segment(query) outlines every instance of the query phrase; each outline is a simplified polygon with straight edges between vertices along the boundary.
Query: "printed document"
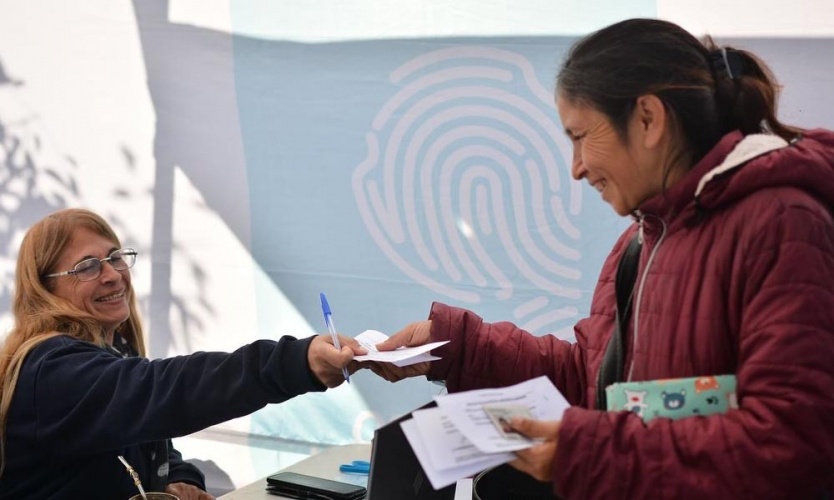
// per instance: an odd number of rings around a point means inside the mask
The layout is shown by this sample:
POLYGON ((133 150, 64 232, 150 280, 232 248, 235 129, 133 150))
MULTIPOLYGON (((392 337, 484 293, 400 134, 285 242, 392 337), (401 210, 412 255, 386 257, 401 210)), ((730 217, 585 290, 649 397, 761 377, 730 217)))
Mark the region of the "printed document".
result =
POLYGON ((504 427, 506 419, 521 415, 540 420, 561 420, 564 412, 570 405, 546 377, 540 377, 513 386, 496 389, 482 389, 434 397, 438 407, 414 411, 411 419, 404 421, 400 425, 422 468, 434 488, 439 489, 487 469, 513 460, 516 456, 511 452, 535 446, 537 442, 504 427))
POLYGON ((454 426, 448 416, 444 414, 439 407, 416 411, 412 414, 421 438, 426 445, 429 459, 433 468, 440 469, 446 469, 474 464, 480 465, 486 462, 492 463, 498 460, 502 463, 512 460, 515 456, 511 453, 504 453, 497 455, 492 455, 481 452, 454 426))
POLYGON ((460 479, 473 476, 481 471, 493 466, 509 461, 510 460, 496 457, 494 460, 486 459, 482 462, 469 464, 441 470, 431 467, 427 447, 431 445, 423 442, 418 430, 414 419, 409 419, 400 424, 402 429, 426 475, 435 490, 437 490, 454 483, 460 479))
POLYGON ((456 428, 483 453, 494 453, 512 451, 528 448, 534 445, 534 441, 504 435, 496 426, 485 410, 485 406, 492 407, 503 404, 510 405, 521 405, 528 408, 532 418, 539 420, 561 420, 563 413, 570 405, 547 377, 542 376, 513 386, 495 389, 483 389, 437 396, 435 398, 439 408, 447 415, 456 428))

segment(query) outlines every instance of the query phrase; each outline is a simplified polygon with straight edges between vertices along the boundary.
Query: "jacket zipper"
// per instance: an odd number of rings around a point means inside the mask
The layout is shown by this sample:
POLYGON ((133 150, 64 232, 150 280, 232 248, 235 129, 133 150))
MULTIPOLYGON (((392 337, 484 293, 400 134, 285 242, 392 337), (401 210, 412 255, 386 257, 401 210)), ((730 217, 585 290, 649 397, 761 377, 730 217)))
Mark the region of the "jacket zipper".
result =
MULTIPOLYGON (((632 306, 632 312, 634 332, 632 340, 632 357, 628 372, 627 381, 632 381, 635 355, 638 343, 639 335, 639 313, 642 296, 649 270, 660 247, 665 237, 666 231, 666 224, 664 220, 658 217, 652 216, 659 220, 661 224, 661 233, 650 255, 646 266, 641 275, 635 300, 635 302, 632 306)), ((644 240, 644 227, 643 223, 646 215, 638 212, 639 216, 638 223, 638 241, 642 244, 644 240)))

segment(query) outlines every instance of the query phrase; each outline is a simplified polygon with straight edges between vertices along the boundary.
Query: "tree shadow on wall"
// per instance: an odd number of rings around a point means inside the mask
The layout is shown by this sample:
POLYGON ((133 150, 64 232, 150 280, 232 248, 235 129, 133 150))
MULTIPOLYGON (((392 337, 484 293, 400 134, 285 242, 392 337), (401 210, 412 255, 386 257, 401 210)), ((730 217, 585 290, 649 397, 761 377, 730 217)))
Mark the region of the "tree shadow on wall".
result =
MULTIPOLYGON (((199 324, 200 317, 174 295, 171 286, 171 264, 173 252, 186 250, 173 247, 174 180, 176 168, 181 169, 202 196, 209 208, 223 217, 224 222, 247 249, 249 240, 247 181, 242 146, 239 142, 239 128, 235 98, 231 52, 232 42, 228 34, 172 23, 168 19, 168 0, 133 0, 148 79, 148 86, 156 117, 154 143, 155 173, 152 257, 153 264, 149 312, 149 325, 152 332, 151 357, 166 356, 175 340, 171 330, 172 304, 181 319, 183 331, 188 332, 191 326, 199 324)), ((205 279, 205 274, 192 265, 192 276, 199 282, 205 279)), ((201 305, 210 313, 211 306, 202 298, 201 305)), ((187 344, 189 335, 181 340, 187 344)))
POLYGON ((11 312, 16 256, 23 233, 35 222, 47 214, 69 206, 70 201, 80 195, 73 173, 77 165, 72 157, 66 156, 58 163, 41 163, 39 159, 44 151, 44 141, 39 133, 40 117, 34 112, 26 109, 17 95, 26 83, 9 75, 0 61, 0 98, 9 105, 16 104, 15 110, 3 105, 4 112, 0 112, 0 157, 2 164, 0 171, 0 246, 3 250, 2 280, 0 284, 0 314, 6 314, 11 312))
MULTIPOLYGON (((16 258, 20 241, 30 226, 51 212, 75 206, 84 199, 84 193, 79 185, 82 169, 74 157, 54 150, 44 132, 47 128, 42 117, 25 102, 25 81, 14 76, 0 61, 0 163, 0 247, 2 251, 0 262, 0 315, 7 315, 11 313, 16 258)), ((168 301, 178 311, 184 325, 198 324, 207 311, 212 312, 204 297, 200 295, 196 304, 181 297, 173 296, 168 301)), ((119 217, 120 210, 104 210, 99 213, 111 225, 122 240, 136 247, 143 255, 148 249, 130 229, 131 224, 119 217)), ((193 279, 199 286, 205 278, 205 272, 185 250, 175 248, 189 267, 193 279)), ((112 186, 112 197, 129 202, 132 197, 141 196, 128 186, 112 186)), ((120 150, 126 170, 133 172, 137 169, 135 155, 126 145, 121 145, 120 150)), ((139 297, 141 310, 149 311, 149 297, 139 297)))

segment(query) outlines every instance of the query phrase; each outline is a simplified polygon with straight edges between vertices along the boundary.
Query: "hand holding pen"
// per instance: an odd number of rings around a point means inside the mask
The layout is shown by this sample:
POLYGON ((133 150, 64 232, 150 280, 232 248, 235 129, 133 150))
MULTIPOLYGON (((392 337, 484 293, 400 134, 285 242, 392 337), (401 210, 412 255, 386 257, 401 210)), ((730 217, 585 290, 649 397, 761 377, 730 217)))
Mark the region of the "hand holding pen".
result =
MULTIPOLYGON (((339 340, 339 336, 336 332, 336 327, 333 323, 333 315, 330 309, 330 305, 327 301, 327 298, 323 293, 318 295, 321 297, 321 311, 324 316, 324 322, 329 332, 334 346, 340 351, 342 350, 342 346, 339 340)), ((364 354, 365 350, 355 341, 351 339, 346 339, 349 343, 348 347, 350 347, 354 354, 364 354)), ((341 363, 342 371, 342 375, 347 382, 350 383, 350 374, 347 368, 347 363, 341 363)), ((326 385, 331 386, 326 381, 322 380, 326 385)), ((348 358, 348 363, 351 361, 348 358)))
POLYGON ((334 349, 332 337, 328 334, 314 336, 308 348, 307 359, 310 370, 319 381, 327 387, 332 388, 342 384, 345 380, 343 369, 347 368, 353 360, 354 356, 368 353, 353 339, 343 336, 339 338, 341 349, 334 349))
MULTIPOLYGON (((321 306, 326 326, 331 335, 334 345, 337 349, 341 350, 339 339, 332 318, 332 313, 326 297, 324 293, 320 293, 321 306)), ((346 382, 350 383, 349 373, 346 367, 342 367, 342 371, 346 382)))

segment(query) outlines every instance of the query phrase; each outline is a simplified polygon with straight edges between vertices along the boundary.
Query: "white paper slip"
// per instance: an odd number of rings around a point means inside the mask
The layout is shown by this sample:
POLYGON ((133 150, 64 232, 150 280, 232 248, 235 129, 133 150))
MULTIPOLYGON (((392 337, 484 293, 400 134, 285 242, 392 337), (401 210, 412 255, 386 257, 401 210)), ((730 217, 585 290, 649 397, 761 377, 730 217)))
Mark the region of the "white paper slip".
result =
POLYGON ((436 342, 414 347, 402 347, 392 351, 378 351, 375 345, 388 339, 389 337, 381 332, 374 330, 367 330, 354 337, 357 342, 368 350, 368 354, 354 357, 355 361, 372 361, 392 363, 399 367, 407 366, 411 364, 427 361, 441 359, 428 353, 428 352, 449 342, 447 341, 436 342))
POLYGON ((502 464, 510 461, 505 459, 503 454, 490 456, 482 462, 443 470, 434 469, 429 460, 426 448, 419 433, 416 423, 413 418, 400 423, 401 427, 424 472, 433 488, 437 490, 454 483, 459 479, 470 477, 490 467, 502 464))
POLYGON ((467 439, 483 453, 493 453, 514 451, 531 447, 536 442, 513 435, 505 437, 485 411, 484 407, 520 405, 529 409, 531 417, 540 420, 561 420, 563 413, 570 405, 547 377, 542 376, 513 386, 496 389, 483 389, 443 395, 435 397, 438 406, 467 439))
POLYGON ((463 478, 465 479, 460 479, 456 482, 455 495, 454 500, 471 500, 473 497, 473 478, 463 478))
MULTIPOLYGON (((438 408, 427 409, 414 411, 412 415, 424 444, 426 445, 428 457, 431 463, 432 468, 442 470, 473 464, 478 464, 491 456, 480 451, 454 426, 449 418, 438 408)), ((511 460, 515 457, 510 453, 503 453, 505 460, 511 460)))
POLYGON ((442 358, 426 353, 413 357, 398 361, 394 361, 391 363, 399 367, 403 367, 422 362, 427 362, 441 359, 442 358))

